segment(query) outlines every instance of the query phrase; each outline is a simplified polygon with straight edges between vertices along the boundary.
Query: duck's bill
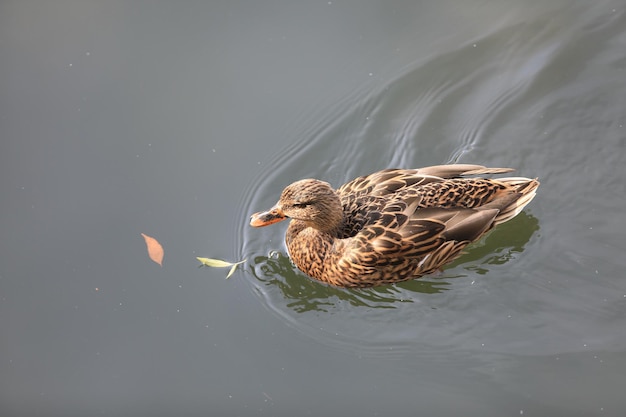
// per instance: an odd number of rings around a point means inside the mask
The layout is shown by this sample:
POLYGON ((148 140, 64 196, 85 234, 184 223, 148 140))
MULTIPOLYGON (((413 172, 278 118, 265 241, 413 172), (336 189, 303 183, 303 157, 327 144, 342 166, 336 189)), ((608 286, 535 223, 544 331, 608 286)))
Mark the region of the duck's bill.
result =
POLYGON ((268 211, 255 213, 251 216, 250 225, 254 227, 262 227, 270 225, 281 221, 287 218, 284 214, 281 209, 277 208, 273 208, 268 211))

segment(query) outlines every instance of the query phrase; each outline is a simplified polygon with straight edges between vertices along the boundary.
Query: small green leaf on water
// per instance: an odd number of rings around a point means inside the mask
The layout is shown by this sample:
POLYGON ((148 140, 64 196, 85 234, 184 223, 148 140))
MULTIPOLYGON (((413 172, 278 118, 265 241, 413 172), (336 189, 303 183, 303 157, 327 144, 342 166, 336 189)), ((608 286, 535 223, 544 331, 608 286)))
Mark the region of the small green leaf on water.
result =
POLYGON ((237 268, 238 264, 234 264, 231 268, 228 274, 227 273, 226 279, 230 278, 237 268))
POLYGON ((202 257, 197 257, 196 259, 201 262, 203 266, 216 267, 229 267, 234 265, 233 263, 217 259, 206 258, 202 257))
POLYGON ((231 267, 226 277, 226 279, 230 278, 240 264, 246 262, 246 259, 235 263, 233 263, 217 259, 206 258, 202 257, 197 257, 196 259, 201 262, 200 266, 219 267, 231 267))

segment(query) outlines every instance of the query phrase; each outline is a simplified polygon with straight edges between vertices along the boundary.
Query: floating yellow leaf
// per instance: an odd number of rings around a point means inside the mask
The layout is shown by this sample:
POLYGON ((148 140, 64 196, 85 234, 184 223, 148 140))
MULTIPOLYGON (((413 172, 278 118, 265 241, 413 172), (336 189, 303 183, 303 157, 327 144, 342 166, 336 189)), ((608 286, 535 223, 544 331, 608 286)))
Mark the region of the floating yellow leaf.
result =
POLYGON ((145 234, 141 233, 145 241, 150 259, 161 266, 162 266, 163 256, 164 258, 164 252, 163 248, 159 242, 154 238, 145 234))
POLYGON ((202 264, 199 266, 218 267, 230 267, 229 273, 227 274, 226 279, 228 279, 234 273, 238 266, 246 261, 246 259, 235 263, 229 262, 223 260, 207 258, 203 257, 195 257, 202 264))
POLYGON ((230 278, 237 268, 237 266, 240 264, 236 263, 238 264, 234 264, 229 271, 226 277, 226 279, 230 278))
POLYGON ((197 257, 196 259, 201 262, 203 266, 216 267, 228 267, 233 265, 233 263, 217 259, 206 258, 202 257, 197 257))

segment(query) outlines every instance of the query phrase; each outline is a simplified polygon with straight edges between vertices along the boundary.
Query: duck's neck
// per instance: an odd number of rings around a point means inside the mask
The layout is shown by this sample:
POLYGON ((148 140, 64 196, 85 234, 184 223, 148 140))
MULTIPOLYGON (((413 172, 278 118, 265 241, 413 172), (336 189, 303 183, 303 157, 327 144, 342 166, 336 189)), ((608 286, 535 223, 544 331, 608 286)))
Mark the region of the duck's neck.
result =
POLYGON ((288 228, 285 238, 291 259, 299 269, 309 276, 318 280, 322 280, 325 264, 325 260, 328 253, 331 249, 336 238, 327 232, 322 231, 316 228, 308 226, 306 222, 299 220, 292 220, 288 228))

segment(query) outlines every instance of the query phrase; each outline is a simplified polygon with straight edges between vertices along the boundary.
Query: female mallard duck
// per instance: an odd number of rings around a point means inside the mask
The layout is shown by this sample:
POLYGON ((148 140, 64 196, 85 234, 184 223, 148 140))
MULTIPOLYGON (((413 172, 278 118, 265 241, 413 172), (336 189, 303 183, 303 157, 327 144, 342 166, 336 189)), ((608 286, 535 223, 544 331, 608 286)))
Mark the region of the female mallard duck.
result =
POLYGON ((352 180, 335 191, 328 183, 314 179, 306 179, 295 182, 284 189, 277 204, 268 211, 252 214, 250 225, 257 227, 266 226, 288 218, 292 219, 286 233, 286 242, 290 256, 297 267, 312 278, 339 287, 367 287, 409 280, 435 271, 458 256, 463 248, 475 241, 496 225, 512 219, 534 198, 539 182, 535 179, 513 177, 497 179, 462 178, 469 175, 497 174, 511 172, 511 168, 488 168, 478 165, 457 164, 433 166, 417 169, 388 169, 352 180))

